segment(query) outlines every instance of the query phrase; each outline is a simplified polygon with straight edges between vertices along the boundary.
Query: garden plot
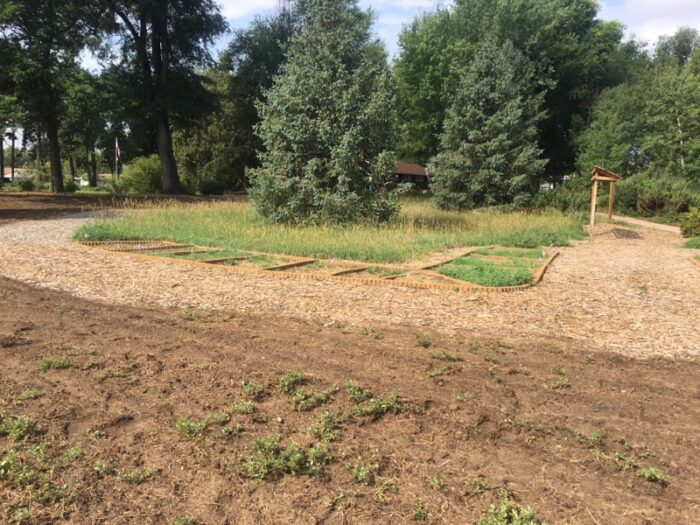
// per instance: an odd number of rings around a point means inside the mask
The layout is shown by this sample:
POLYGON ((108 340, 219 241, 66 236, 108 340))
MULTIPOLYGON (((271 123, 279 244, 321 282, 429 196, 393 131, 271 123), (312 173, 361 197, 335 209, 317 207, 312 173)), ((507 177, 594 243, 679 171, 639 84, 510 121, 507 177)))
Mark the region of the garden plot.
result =
POLYGON ((337 259, 315 259, 251 251, 153 241, 145 242, 134 241, 126 242, 106 241, 102 243, 92 242, 83 244, 114 252, 221 266, 231 270, 271 272, 288 277, 309 277, 319 279, 331 279, 352 280, 369 284, 387 284, 422 288, 507 290, 527 287, 539 282, 547 266, 558 253, 542 249, 525 249, 497 247, 472 248, 453 258, 420 269, 399 265, 381 265, 337 259))

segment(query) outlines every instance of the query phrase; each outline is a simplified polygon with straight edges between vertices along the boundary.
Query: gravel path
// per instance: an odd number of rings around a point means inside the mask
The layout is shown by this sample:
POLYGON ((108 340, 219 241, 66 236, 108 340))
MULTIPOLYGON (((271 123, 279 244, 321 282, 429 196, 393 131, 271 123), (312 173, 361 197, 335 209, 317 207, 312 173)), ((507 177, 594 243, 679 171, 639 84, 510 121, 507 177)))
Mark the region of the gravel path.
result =
POLYGON ((90 220, 92 213, 86 212, 47 219, 15 222, 0 227, 0 243, 38 245, 60 245, 69 242, 75 230, 90 220))
POLYGON ((75 295, 107 302, 184 308, 221 309, 304 318, 322 322, 381 327, 384 323, 412 325, 467 337, 471 331, 502 337, 533 338, 533 344, 550 339, 568 339, 589 350, 608 350, 641 357, 659 356, 700 357, 700 339, 696 333, 700 322, 700 269, 687 260, 693 251, 682 248, 682 239, 675 234, 649 229, 637 229, 643 239, 617 239, 611 234, 612 225, 597 225, 590 238, 562 251, 562 255, 553 263, 539 287, 508 294, 467 293, 463 294, 434 290, 419 290, 397 287, 374 287, 360 284, 286 279, 233 273, 217 267, 203 267, 144 260, 76 247, 65 243, 72 230, 86 220, 84 216, 57 220, 24 222, 0 228, 0 268, 3 276, 38 285, 67 291, 75 295))

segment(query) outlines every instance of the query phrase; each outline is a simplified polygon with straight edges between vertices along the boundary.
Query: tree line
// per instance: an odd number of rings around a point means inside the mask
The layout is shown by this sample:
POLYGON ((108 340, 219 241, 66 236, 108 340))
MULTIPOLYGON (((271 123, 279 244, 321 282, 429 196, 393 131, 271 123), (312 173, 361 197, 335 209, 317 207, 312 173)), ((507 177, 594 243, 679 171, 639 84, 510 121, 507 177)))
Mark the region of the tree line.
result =
POLYGON ((599 20, 596 0, 456 0, 451 7, 438 7, 417 17, 400 33, 400 51, 393 63, 372 30, 373 14, 360 8, 355 0, 297 0, 275 15, 256 19, 248 28, 236 31, 226 49, 215 59, 210 55, 214 41, 226 32, 226 24, 213 0, 7 0, 0 9, 0 54, 7 71, 0 79, 0 118, 6 127, 22 128, 23 141, 37 148, 45 141, 54 192, 63 191, 63 165, 73 173, 80 165, 95 186, 99 163, 112 163, 114 137, 120 137, 126 159, 157 154, 162 191, 216 193, 228 189, 248 189, 261 213, 276 220, 290 222, 392 218, 397 204, 386 188, 395 158, 429 165, 436 205, 450 210, 506 203, 531 204, 542 185, 557 186, 572 172, 586 173, 596 163, 630 176, 641 173, 664 177, 699 178, 698 91, 700 37, 692 28, 662 39, 651 49, 625 36, 620 22, 599 20), (81 55, 88 51, 100 58, 103 67, 98 74, 83 69, 81 55))

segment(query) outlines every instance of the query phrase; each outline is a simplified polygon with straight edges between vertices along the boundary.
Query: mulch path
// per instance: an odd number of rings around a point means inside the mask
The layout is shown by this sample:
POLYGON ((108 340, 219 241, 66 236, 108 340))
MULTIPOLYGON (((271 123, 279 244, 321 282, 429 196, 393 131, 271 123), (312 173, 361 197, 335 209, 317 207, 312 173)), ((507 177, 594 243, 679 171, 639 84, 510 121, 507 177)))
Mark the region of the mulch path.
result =
POLYGON ((700 339, 692 327, 700 325, 700 273, 688 259, 692 251, 683 248, 680 236, 660 231, 641 229, 642 239, 618 239, 612 234, 613 225, 596 225, 590 238, 561 249, 561 256, 550 266, 541 285, 531 289, 509 294, 470 293, 369 286, 355 283, 278 279, 272 276, 235 274, 217 267, 199 267, 126 257, 62 244, 36 245, 37 239, 62 238, 76 226, 73 222, 31 221, 0 228, 0 274, 20 281, 66 291, 81 297, 112 303, 249 312, 364 326, 408 323, 450 334, 477 333, 572 341, 587 349, 615 351, 633 356, 700 356, 700 339))

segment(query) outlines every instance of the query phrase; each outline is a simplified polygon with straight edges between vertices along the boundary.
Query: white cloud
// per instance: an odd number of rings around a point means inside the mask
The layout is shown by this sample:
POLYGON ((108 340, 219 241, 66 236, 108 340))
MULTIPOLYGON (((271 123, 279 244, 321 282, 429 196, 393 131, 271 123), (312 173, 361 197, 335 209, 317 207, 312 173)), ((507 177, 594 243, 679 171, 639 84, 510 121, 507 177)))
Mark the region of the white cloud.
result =
POLYGON ((700 6, 697 0, 607 0, 602 2, 601 10, 599 15, 601 19, 620 20, 627 28, 628 34, 653 44, 660 36, 672 34, 680 27, 688 26, 700 29, 700 6))

